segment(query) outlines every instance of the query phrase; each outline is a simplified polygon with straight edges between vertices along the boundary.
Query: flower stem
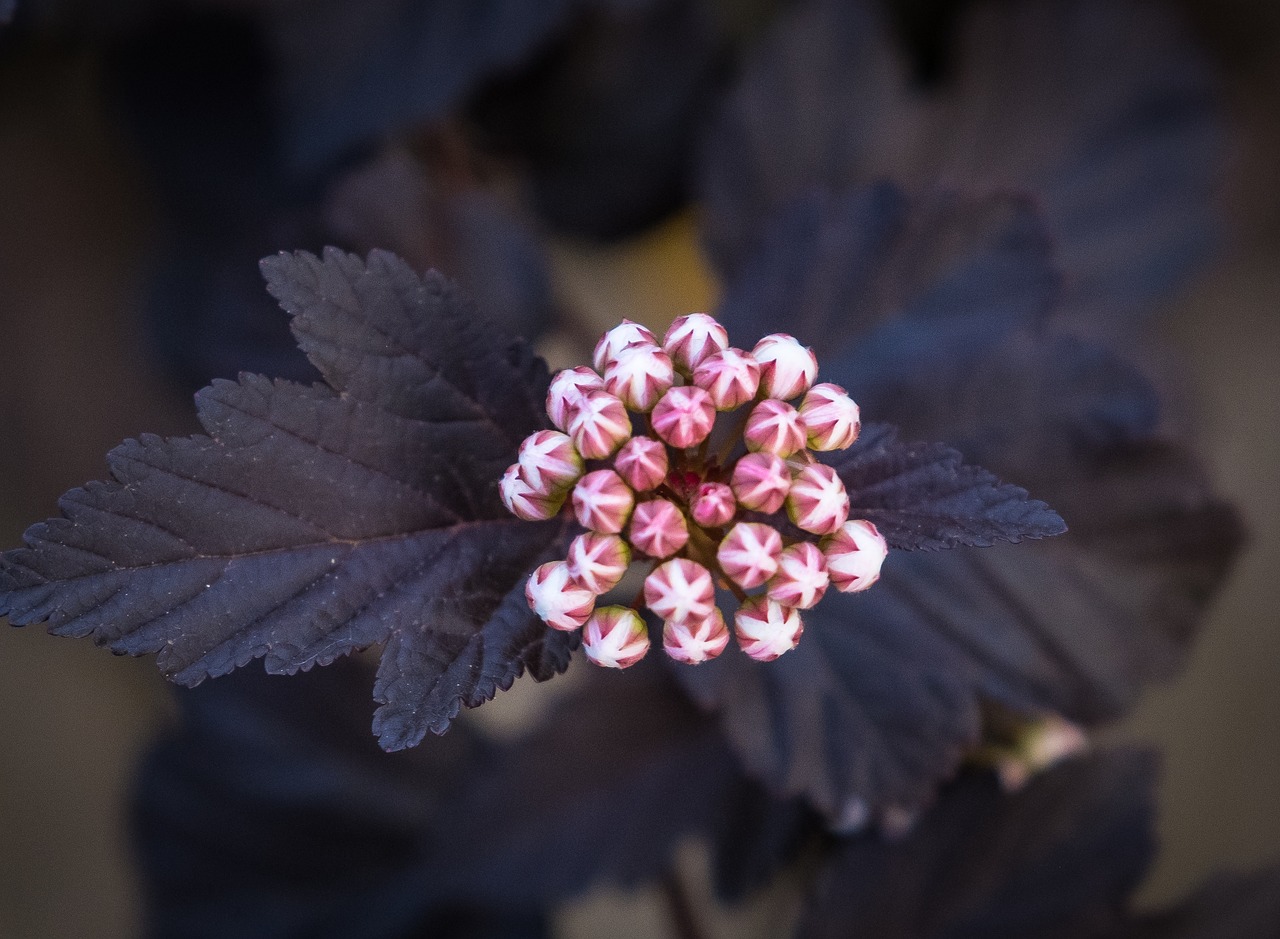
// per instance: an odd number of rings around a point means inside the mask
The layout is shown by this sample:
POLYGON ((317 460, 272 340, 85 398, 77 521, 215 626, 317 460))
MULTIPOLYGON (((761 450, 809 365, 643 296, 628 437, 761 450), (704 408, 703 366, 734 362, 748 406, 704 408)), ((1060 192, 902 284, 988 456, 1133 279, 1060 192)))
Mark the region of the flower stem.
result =
POLYGON ((669 870, 662 879, 662 888, 674 927, 674 935, 679 939, 703 939, 704 935, 695 913, 692 901, 676 873, 669 870))

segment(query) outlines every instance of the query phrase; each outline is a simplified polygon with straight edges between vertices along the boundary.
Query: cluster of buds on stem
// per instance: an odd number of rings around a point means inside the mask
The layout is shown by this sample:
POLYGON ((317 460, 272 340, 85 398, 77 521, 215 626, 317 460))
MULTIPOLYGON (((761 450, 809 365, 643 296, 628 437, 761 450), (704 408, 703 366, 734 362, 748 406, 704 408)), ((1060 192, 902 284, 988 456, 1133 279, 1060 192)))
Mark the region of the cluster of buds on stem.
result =
POLYGON ((872 523, 848 518, 850 501, 840 476, 812 453, 846 449, 860 433, 859 408, 840 386, 815 382, 818 365, 812 351, 784 333, 765 336, 750 352, 730 347, 727 332, 713 317, 696 312, 677 319, 660 342, 646 327, 626 320, 602 336, 590 367, 569 368, 553 377, 547 399, 547 413, 556 428, 528 436, 500 485, 506 508, 524 520, 545 520, 567 510, 586 530, 571 543, 566 560, 543 563, 529 578, 525 592, 531 608, 553 629, 582 631, 587 658, 599 665, 626 668, 647 654, 651 642, 641 611, 645 606, 663 622, 663 646, 671 658, 692 664, 715 658, 727 647, 731 631, 717 600, 717 588, 738 598, 731 628, 743 652, 766 662, 794 648, 804 630, 801 612, 819 603, 829 586, 844 592, 861 592, 877 581, 888 548, 872 523), (630 604, 601 604, 601 598, 617 587, 634 561, 650 565, 638 594, 630 604))

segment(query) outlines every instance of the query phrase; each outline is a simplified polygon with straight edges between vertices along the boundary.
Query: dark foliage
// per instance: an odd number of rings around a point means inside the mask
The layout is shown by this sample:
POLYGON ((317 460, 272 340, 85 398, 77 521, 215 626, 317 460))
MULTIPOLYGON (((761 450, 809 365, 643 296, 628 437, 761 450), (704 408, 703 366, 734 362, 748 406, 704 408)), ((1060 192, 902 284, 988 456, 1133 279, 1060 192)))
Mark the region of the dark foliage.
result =
POLYGON ((517 581, 561 536, 558 524, 530 525, 510 517, 497 497, 496 481, 524 434, 540 426, 546 371, 522 344, 507 344, 437 276, 420 279, 403 262, 376 252, 365 261, 330 250, 322 260, 299 252, 263 262, 272 292, 291 313, 299 343, 330 385, 304 386, 246 375, 237 383, 221 381, 198 395, 197 406, 209 437, 128 441, 109 456, 114 480, 71 492, 61 502, 66 517, 29 530, 26 548, 7 554, 1 582, 4 609, 15 624, 47 620, 57 634, 88 636, 120 653, 158 653, 159 667, 178 682, 191 685, 265 655, 267 671, 294 673, 375 643, 386 643, 375 689, 375 729, 388 749, 413 745, 430 729, 441 733, 462 704, 475 707, 526 670, 543 679, 564 668, 576 638, 549 631, 529 610, 517 581))
POLYGON ((1211 206, 1220 146, 1220 117, 1209 72, 1166 5, 1150 0, 1051 0, 1024 4, 985 2, 965 10, 951 73, 930 88, 917 86, 871 0, 810 0, 782 20, 758 51, 706 147, 701 179, 709 248, 723 271, 741 271, 782 206, 817 189, 837 191, 882 177, 897 180, 919 193, 941 182, 975 192, 1011 187, 1036 193, 1071 273, 1062 314, 1096 333, 1124 330, 1182 280, 1208 245, 1214 226, 1211 206))

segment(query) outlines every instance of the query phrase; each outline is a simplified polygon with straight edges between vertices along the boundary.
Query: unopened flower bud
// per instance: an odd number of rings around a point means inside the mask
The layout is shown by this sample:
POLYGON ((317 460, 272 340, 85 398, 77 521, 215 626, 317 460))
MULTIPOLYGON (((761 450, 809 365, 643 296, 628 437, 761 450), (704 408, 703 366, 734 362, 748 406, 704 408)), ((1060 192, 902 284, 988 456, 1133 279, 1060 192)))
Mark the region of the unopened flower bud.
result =
POLYGON ((766 513, 773 513, 781 508, 791 487, 792 475, 786 463, 779 457, 771 453, 760 452, 746 454, 738 460, 731 477, 731 485, 736 498, 744 507, 766 513))
POLYGON ((717 657, 724 651, 729 639, 729 631, 721 612, 717 607, 713 607, 710 615, 700 620, 688 620, 681 622, 668 621, 664 624, 663 637, 665 651, 673 660, 687 664, 697 664, 717 657))
POLYGON ((794 524, 806 531, 821 535, 833 534, 847 521, 851 503, 843 482, 833 468, 824 464, 816 463, 806 467, 796 474, 786 501, 788 515, 794 524))
POLYGON ((580 455, 586 459, 603 459, 610 456, 631 437, 632 429, 630 419, 621 400, 605 391, 593 391, 587 393, 573 410, 568 431, 580 455))
POLYGON ((786 402, 775 399, 767 399, 758 403, 750 413, 744 433, 744 440, 749 450, 772 453, 785 458, 805 447, 805 431, 796 409, 786 402))
POLYGON ((813 450, 822 451, 843 450, 856 440, 861 428, 859 407, 840 386, 830 383, 822 383, 812 387, 805 396, 799 408, 800 419, 806 430, 808 444, 813 450))
POLYGON ((675 504, 665 499, 650 499, 636 505, 629 531, 629 540, 634 547, 651 558, 668 558, 685 546, 689 538, 687 524, 683 514, 675 504))
POLYGON ((665 562, 653 570, 644 581, 644 601, 654 613, 665 621, 681 623, 691 620, 702 620, 709 616, 715 607, 714 586, 710 572, 702 565, 686 558, 677 558, 665 562))
POLYGON ((784 549, 779 558, 778 571, 768 583, 767 592, 769 598, 783 605, 803 609, 809 609, 816 605, 825 593, 829 583, 825 557, 817 546, 809 542, 799 542, 784 549))
POLYGON ((525 592, 529 606, 547 625, 559 630, 571 631, 582 626, 591 613, 597 596, 572 578, 567 562, 555 561, 542 564, 532 573, 527 582, 525 592))
POLYGON ((646 655, 650 647, 648 633, 642 618, 636 611, 627 607, 613 605, 597 609, 586 622, 583 633, 583 648, 589 660, 600 667, 625 668, 636 663, 646 655))
POLYGON ((707 357, 694 370, 692 383, 708 392, 715 408, 720 411, 731 410, 754 399, 758 391, 760 380, 760 367, 753 358, 742 350, 734 348, 727 348, 707 357))
POLYGON ((557 431, 541 430, 524 439, 519 449, 518 462, 524 477, 536 490, 549 493, 566 490, 582 475, 583 461, 568 435, 557 431))
POLYGON ((667 391, 657 403, 650 418, 654 432, 665 442, 678 449, 695 446, 705 440, 714 425, 715 411, 709 394, 697 386, 676 386, 667 391))
POLYGON ((572 491, 572 506, 578 521, 584 528, 603 533, 618 533, 623 529, 631 513, 635 499, 632 491, 614 470, 602 469, 587 474, 580 479, 572 491))
POLYGON ((803 631, 803 621, 797 609, 779 604, 764 595, 747 598, 735 615, 735 633, 741 648, 749 657, 763 662, 772 661, 796 646, 803 631))
POLYGON ((832 586, 843 592, 858 592, 866 589, 877 581, 888 550, 885 540, 872 523, 864 520, 852 520, 847 522, 835 533, 822 541, 822 548, 827 560, 827 566, 832 586))
POLYGON ((660 348, 637 344, 620 349, 606 365, 604 374, 605 390, 621 399, 628 408, 641 412, 649 412, 665 392, 672 387, 674 380, 674 370, 670 357, 660 348))
POLYGON ((652 332, 642 325, 623 318, 621 323, 604 333, 594 349, 593 363, 597 372, 603 374, 609 362, 624 348, 637 344, 658 347, 657 339, 652 332))
POLYGON ((669 469, 669 462, 666 447, 658 441, 648 437, 633 437, 618 452, 614 460, 614 467, 618 474, 637 492, 654 489, 666 479, 669 469))
POLYGON ((717 553, 717 559, 721 568, 727 576, 744 589, 751 589, 764 583, 776 573, 783 545, 780 534, 770 526, 761 523, 738 522, 720 543, 717 553))
POLYGON ((617 535, 609 535, 586 531, 571 542, 567 558, 568 572, 572 578, 593 594, 600 595, 609 591, 621 580, 630 565, 631 551, 626 542, 617 535))
POLYGON ((690 511, 695 523, 706 528, 714 528, 723 526, 733 519, 737 511, 738 505, 731 487, 722 483, 710 482, 699 485, 690 506, 690 511))
POLYGON ((727 331, 714 317, 704 313, 690 313, 676 318, 665 334, 662 345, 676 366, 687 375, 709 356, 729 347, 727 331))
POLYGON ((506 471, 500 482, 499 490, 501 498, 506 508, 520 519, 528 521, 542 521, 554 517, 563 505, 566 495, 561 491, 546 493, 532 486, 524 476, 520 464, 512 464, 506 471))
POLYGON ((603 379, 593 370, 585 366, 579 366, 574 368, 562 370, 551 381, 546 400, 546 409, 548 416, 556 427, 567 432, 575 410, 584 396, 591 391, 602 391, 604 387, 603 379))
POLYGON ((784 400, 794 398, 809 389, 817 375, 817 361, 811 349, 802 345, 790 335, 779 333, 762 337, 751 353, 760 366, 761 374, 760 385, 768 397, 784 400))

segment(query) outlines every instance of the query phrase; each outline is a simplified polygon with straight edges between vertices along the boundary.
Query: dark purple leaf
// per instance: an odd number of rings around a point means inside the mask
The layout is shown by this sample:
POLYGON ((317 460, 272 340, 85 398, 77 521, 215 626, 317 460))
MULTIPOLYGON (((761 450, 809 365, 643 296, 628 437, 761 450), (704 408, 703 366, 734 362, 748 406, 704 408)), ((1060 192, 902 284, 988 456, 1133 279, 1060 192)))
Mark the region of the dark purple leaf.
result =
POLYGON ((374 726, 388 750, 412 746, 429 730, 442 733, 460 707, 480 705, 526 670, 542 680, 563 669, 577 638, 548 630, 524 605, 519 580, 564 535, 560 523, 528 524, 510 517, 496 495, 497 478, 523 435, 539 426, 546 368, 520 344, 507 345, 440 276, 419 277, 391 255, 374 252, 366 262, 330 249, 322 260, 301 252, 264 261, 271 289, 294 316, 294 329, 305 351, 332 385, 303 386, 245 374, 238 383, 219 381, 196 397, 199 415, 209 437, 129 440, 108 456, 114 479, 69 492, 59 503, 65 515, 29 529, 26 547, 5 554, 0 572, 0 607, 16 625, 47 621, 55 634, 91 637, 121 654, 157 653, 162 672, 189 686, 263 656, 269 673, 296 673, 376 643, 386 643, 374 696, 381 702, 374 726))
POLYGON ((758 246, 728 284, 720 315, 745 336, 765 335, 781 325, 819 350, 819 361, 825 366, 824 350, 839 350, 871 333, 883 346, 915 348, 927 343, 974 343, 1009 329, 1042 323, 1057 293, 1058 281, 1050 239, 1028 199, 1002 194, 972 198, 938 190, 921 197, 907 197, 896 185, 884 183, 836 192, 808 192, 792 200, 772 219, 758 246))
POLYGON ((504 903, 549 903, 579 894, 597 884, 630 885, 658 879, 669 868, 676 845, 683 838, 724 827, 755 824, 756 818, 740 815, 744 794, 756 788, 746 781, 713 721, 699 714, 664 677, 658 663, 647 663, 621 674, 593 675, 585 688, 553 709, 533 734, 496 754, 493 770, 477 781, 434 831, 436 851, 428 862, 433 887, 448 896, 504 903))
POLYGON ((306 4, 277 4, 268 8, 268 27, 282 75, 281 110, 293 160, 309 168, 321 167, 349 149, 389 134, 436 121, 455 109, 486 78, 522 64, 568 22, 576 6, 574 0, 325 0, 306 4))
POLYGON ((551 51, 526 68, 489 86, 472 109, 486 146, 520 158, 537 212, 557 229, 580 237, 618 239, 652 224, 688 199, 689 170, 697 135, 721 87, 725 40, 718 26, 718 12, 704 0, 628 0, 624 3, 598 4, 551 51))
POLYGON ((1152 827, 1153 762, 1147 755, 1123 752, 1066 763, 1035 778, 1022 792, 1006 797, 988 774, 972 773, 956 782, 905 838, 891 842, 874 833, 846 842, 831 859, 804 914, 798 934, 803 939, 870 937, 891 939, 1081 939, 1098 936, 1119 919, 1124 904, 1154 854, 1152 827))
POLYGON ((1044 503, 1030 498, 1023 488, 1001 483, 985 469, 963 463, 959 453, 941 444, 903 444, 897 440, 897 431, 888 425, 866 426, 854 445, 831 460, 849 491, 851 503, 850 516, 873 522, 892 548, 906 550, 933 550, 961 545, 989 547, 999 541, 1012 542, 1061 534, 1066 530, 1061 517, 1044 503))
POLYGON ((377 248, 393 251, 416 269, 435 268, 448 273, 474 299, 477 309, 509 333, 531 339, 540 334, 553 317, 554 305, 550 276, 541 247, 530 228, 493 194, 481 189, 454 185, 432 178, 431 169, 402 150, 391 150, 346 176, 332 190, 324 212, 328 231, 347 249, 361 253, 377 248))
POLYGON ((1098 332, 1121 330, 1185 278, 1203 254, 1213 231, 1212 198, 1220 160, 1220 121, 1207 66, 1183 33, 1168 5, 1146 0, 1048 0, 1019 4, 987 2, 967 11, 955 60, 956 74, 929 91, 915 86, 871 0, 814 0, 785 16, 762 46, 709 142, 701 177, 709 248, 722 271, 738 274, 775 215, 795 198, 888 177, 919 193, 941 182, 973 191, 1009 188, 1035 193, 1061 246, 1064 269, 1071 273, 1063 314, 1098 332))

